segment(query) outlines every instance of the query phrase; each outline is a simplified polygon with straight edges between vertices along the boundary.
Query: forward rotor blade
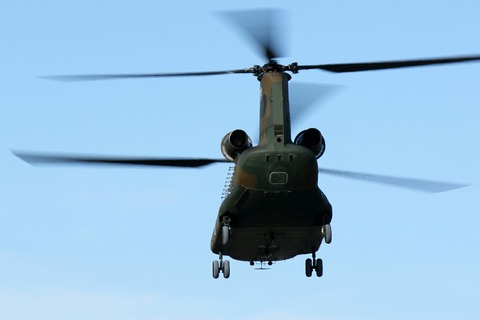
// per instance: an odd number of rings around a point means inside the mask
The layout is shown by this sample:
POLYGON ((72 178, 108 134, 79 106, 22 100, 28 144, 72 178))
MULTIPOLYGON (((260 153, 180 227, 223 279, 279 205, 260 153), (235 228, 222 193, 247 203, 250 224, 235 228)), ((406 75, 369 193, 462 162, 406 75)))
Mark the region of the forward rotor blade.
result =
POLYGON ((479 54, 474 56, 466 56, 450 57, 426 59, 408 60, 390 61, 378 62, 356 63, 334 64, 310 65, 303 65, 297 66, 298 70, 317 69, 338 73, 366 71, 401 68, 409 67, 424 66, 440 64, 460 63, 461 62, 476 61, 480 60, 479 54))
POLYGON ((123 165, 146 166, 186 167, 192 168, 201 167, 215 163, 228 162, 227 160, 223 159, 193 158, 135 158, 119 157, 97 156, 62 155, 58 154, 40 154, 34 153, 12 152, 18 157, 28 163, 33 164, 76 164, 99 165, 123 165))
POLYGON ((341 87, 336 85, 330 85, 311 83, 293 82, 290 84, 289 93, 290 115, 292 123, 297 121, 311 108, 316 104, 323 103, 335 93, 341 87))
MULTIPOLYGON (((313 106, 317 106, 323 104, 335 93, 341 88, 337 85, 330 85, 311 83, 293 82, 290 83, 289 92, 290 121, 292 126, 298 124, 303 117, 313 106)), ((258 132, 253 135, 250 136, 255 143, 259 142, 258 132)))
POLYGON ((149 73, 127 74, 108 74, 86 75, 71 75, 49 76, 39 77, 44 79, 60 81, 81 81, 104 80, 127 79, 130 78, 145 78, 168 77, 175 77, 198 76, 209 76, 213 75, 234 74, 238 74, 253 73, 255 72, 253 68, 246 68, 242 69, 219 71, 191 72, 158 73, 149 73))
POLYGON ((284 33, 289 28, 286 28, 286 11, 275 9, 262 9, 258 10, 235 11, 227 12, 221 12, 220 14, 232 22, 238 27, 258 46, 261 51, 261 54, 270 61, 276 58, 285 56, 285 51, 282 45, 282 39, 285 39, 284 33))
POLYGON ((320 168, 318 172, 348 178, 372 182, 409 189, 412 189, 420 191, 434 193, 439 192, 443 192, 469 186, 466 184, 460 184, 456 183, 442 182, 418 179, 394 177, 392 176, 380 175, 356 172, 320 168))

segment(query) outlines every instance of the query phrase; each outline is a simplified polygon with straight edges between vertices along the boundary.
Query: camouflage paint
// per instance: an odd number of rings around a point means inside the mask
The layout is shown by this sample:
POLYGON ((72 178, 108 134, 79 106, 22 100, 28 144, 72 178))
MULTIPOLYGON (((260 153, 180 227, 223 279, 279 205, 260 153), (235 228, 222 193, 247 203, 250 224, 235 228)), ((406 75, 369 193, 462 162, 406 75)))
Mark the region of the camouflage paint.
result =
POLYGON ((318 187, 318 170, 316 157, 311 150, 292 143, 290 125, 288 90, 289 75, 281 72, 267 72, 259 77, 261 84, 260 115, 260 144, 246 150, 235 159, 235 169, 232 181, 231 192, 222 202, 216 222, 211 243, 212 252, 230 256, 234 259, 249 261, 274 261, 288 259, 300 254, 312 253, 317 251, 322 241, 321 228, 325 223, 330 223, 332 216, 332 208, 326 197, 318 187), (226 245, 222 245, 220 234, 223 216, 229 216, 231 239, 226 245))
POLYGON ((260 145, 265 145, 268 143, 280 143, 284 144, 291 143, 290 118, 288 92, 288 82, 291 78, 289 74, 280 72, 265 73, 260 79, 261 83, 260 112, 260 145))

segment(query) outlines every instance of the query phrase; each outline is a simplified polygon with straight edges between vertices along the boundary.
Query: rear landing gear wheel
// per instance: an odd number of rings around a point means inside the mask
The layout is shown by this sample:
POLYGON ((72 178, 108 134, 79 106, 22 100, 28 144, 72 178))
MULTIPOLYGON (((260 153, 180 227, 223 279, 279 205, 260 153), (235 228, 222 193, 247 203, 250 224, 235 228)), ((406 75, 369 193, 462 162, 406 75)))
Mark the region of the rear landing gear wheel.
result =
POLYGON ((329 224, 327 224, 322 227, 322 234, 325 240, 325 243, 330 244, 332 240, 332 232, 331 225, 329 224))
POLYGON ((222 221, 221 237, 222 241, 222 245, 224 246, 228 243, 230 236, 230 222, 231 220, 229 216, 223 216, 222 221))
POLYGON ((229 227, 228 225, 224 225, 223 227, 222 225, 222 245, 224 245, 224 246, 228 243, 229 239, 229 234, 230 232, 229 227))

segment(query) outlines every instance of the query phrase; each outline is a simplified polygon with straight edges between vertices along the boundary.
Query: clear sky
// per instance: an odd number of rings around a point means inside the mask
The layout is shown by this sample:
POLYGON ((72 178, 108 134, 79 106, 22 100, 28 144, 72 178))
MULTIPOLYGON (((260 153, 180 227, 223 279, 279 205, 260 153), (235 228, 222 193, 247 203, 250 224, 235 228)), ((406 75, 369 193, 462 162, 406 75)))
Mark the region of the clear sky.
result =
POLYGON ((275 264, 270 271, 257 271, 244 262, 232 261, 232 278, 212 280, 209 243, 228 166, 220 164, 200 169, 33 167, 12 156, 10 149, 21 150, 145 156, 221 157, 219 143, 224 134, 239 127, 254 135, 258 130, 258 80, 248 75, 193 78, 130 80, 66 83, 43 80, 36 77, 63 74, 198 71, 245 68, 265 62, 245 38, 217 15, 217 11, 272 7, 290 10, 285 39, 290 46, 290 56, 279 62, 313 64, 417 58, 480 53, 480 1, 471 0, 312 1, 308 2, 276 1, 110 1, 30 1, 4 1, 0 6, 1 72, 0 127, 0 319, 70 320, 99 319, 297 319, 479 319, 480 286, 480 234, 479 169, 480 63, 339 75, 318 71, 302 71, 291 80, 334 85, 339 89, 294 126, 293 133, 312 126, 320 129, 327 140, 327 151, 318 163, 322 167, 472 184, 465 188, 444 193, 428 194, 320 175, 319 184, 334 206, 333 243, 320 249, 319 255, 324 261, 324 278, 305 278, 303 256, 275 264))

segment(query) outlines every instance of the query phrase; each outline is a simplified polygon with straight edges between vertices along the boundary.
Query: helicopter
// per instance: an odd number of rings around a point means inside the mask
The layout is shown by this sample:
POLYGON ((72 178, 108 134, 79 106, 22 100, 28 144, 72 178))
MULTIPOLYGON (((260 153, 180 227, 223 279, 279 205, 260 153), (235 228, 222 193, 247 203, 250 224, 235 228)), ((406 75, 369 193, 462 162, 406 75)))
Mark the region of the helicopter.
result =
POLYGON ((121 165, 196 168, 218 163, 233 164, 233 169, 227 180, 228 184, 216 218, 210 244, 211 251, 219 257, 212 262, 212 276, 216 279, 222 274, 224 278, 230 278, 230 261, 225 258, 248 262, 253 266, 257 263, 271 265, 277 261, 287 260, 299 255, 311 255, 305 262, 305 276, 310 277, 314 274, 318 277, 323 276, 323 260, 316 255, 322 243, 331 244, 333 207, 318 185, 318 173, 330 174, 432 192, 441 192, 467 186, 463 184, 401 178, 321 168, 317 162, 326 150, 326 141, 318 128, 309 128, 298 133, 292 140, 289 88, 289 80, 302 70, 321 70, 336 73, 357 72, 475 61, 480 60, 480 55, 408 60, 352 63, 303 65, 294 62, 286 65, 277 62, 282 55, 278 33, 278 10, 267 9, 263 10, 229 12, 224 15, 249 36, 258 47, 266 61, 263 65, 231 70, 195 72, 123 74, 77 75, 44 77, 52 80, 69 81, 108 80, 114 79, 207 76, 235 74, 252 74, 260 83, 260 113, 259 140, 256 145, 243 129, 236 129, 226 134, 220 142, 223 158, 150 158, 73 155, 24 152, 14 151, 15 155, 28 163, 43 164, 79 163, 93 165, 121 165))

